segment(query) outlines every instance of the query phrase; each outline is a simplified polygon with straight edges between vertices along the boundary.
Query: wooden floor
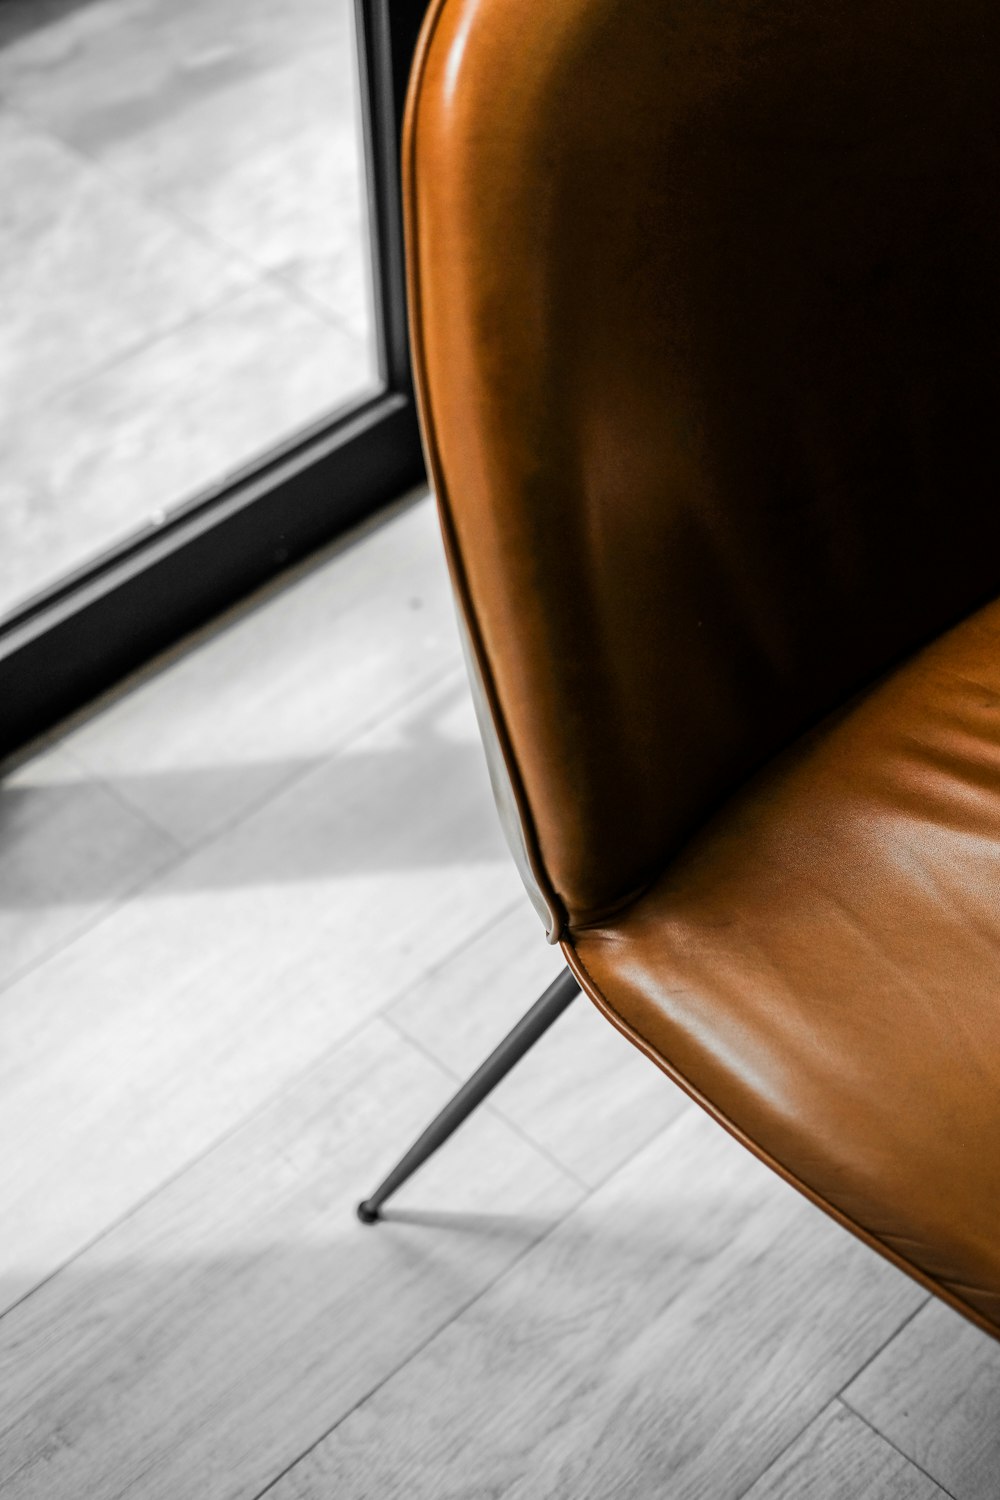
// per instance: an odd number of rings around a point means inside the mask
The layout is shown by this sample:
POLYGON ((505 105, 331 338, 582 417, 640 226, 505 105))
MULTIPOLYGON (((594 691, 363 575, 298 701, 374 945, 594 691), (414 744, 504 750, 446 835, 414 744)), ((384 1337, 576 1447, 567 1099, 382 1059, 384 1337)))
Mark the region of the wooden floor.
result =
POLYGON ((390 1223, 363 1229, 353 1206, 561 965, 543 940, 500 839, 469 706, 432 513, 423 499, 213 634, 10 774, 0 800, 0 963, 0 1496, 49 1500, 207 1500, 268 1495, 274 1500, 544 1500, 587 1497, 917 1500, 1000 1497, 1000 1349, 826 1220, 694 1109, 581 999, 470 1123, 400 1196, 390 1223))

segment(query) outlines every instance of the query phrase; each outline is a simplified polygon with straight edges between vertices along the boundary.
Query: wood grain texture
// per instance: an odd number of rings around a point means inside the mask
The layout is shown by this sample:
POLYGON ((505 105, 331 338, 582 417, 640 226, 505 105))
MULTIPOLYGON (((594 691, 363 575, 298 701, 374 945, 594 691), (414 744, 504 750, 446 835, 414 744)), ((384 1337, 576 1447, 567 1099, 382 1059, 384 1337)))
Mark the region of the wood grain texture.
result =
POLYGON ((21 1294, 299 1073, 301 1069, 407 988, 515 899, 521 889, 498 827, 464 679, 454 678, 424 695, 219 838, 177 865, 109 917, 0 995, 0 1290, 0 1307, 21 1294))
MULTIPOLYGON (((689 1106, 686 1096, 617 1033, 582 995, 492 1094, 490 1103, 588 1186, 596 1186, 689 1106)), ((526 898, 394 1005, 387 1014, 404 1034, 416 1040, 461 1079, 469 1075, 564 967, 561 951, 546 944, 540 923, 526 898)))
POLYGON ((367 1229, 354 1218, 353 1205, 368 1187, 372 1159, 413 1134, 449 1086, 439 1069, 378 1021, 332 1055, 217 1149, 0 1321, 0 1492, 11 1500, 110 1499, 122 1495, 209 1500, 256 1494, 515 1259, 579 1197, 579 1190, 494 1116, 480 1115, 410 1193, 408 1202, 434 1204, 434 1213, 367 1229))
POLYGON ((436 517, 425 497, 386 523, 341 547, 278 594, 262 596, 259 606, 105 709, 64 741, 67 752, 187 847, 194 848, 345 745, 364 728, 418 694, 446 672, 459 670, 460 652, 436 517))
POLYGON ((112 910, 130 890, 140 886, 181 854, 177 843, 57 748, 44 753, 5 778, 0 789, 0 985, 41 960, 112 910))
POLYGON ((744 1500, 847 1500, 947 1500, 944 1491, 838 1401, 825 1410, 746 1493, 744 1500))
POLYGON ((795 1195, 700 1112, 686 1113, 602 1187, 278 1483, 272 1500, 326 1500, 330 1496, 443 1500, 554 1500, 558 1497, 661 1496, 677 1500, 735 1500, 919 1303, 924 1294, 795 1195))
POLYGON ((25 1299, 0 1319, 0 1495, 5 1500, 153 1500, 271 1495, 277 1500, 610 1500, 932 1499, 938 1491, 968 1500, 1000 1494, 997 1348, 822 1217, 690 1107, 580 999, 481 1110, 398 1197, 385 1226, 365 1231, 351 1213, 454 1087, 519 1016, 562 962, 540 935, 500 836, 457 653, 433 514, 419 505, 180 659, 7 782, 3 930, 37 964, 0 994, 0 1308, 25 1299), (549 1156, 598 1189, 547 1234, 580 1193, 549 1156))
POLYGON ((995 1500, 1000 1493, 1000 1345, 938 1301, 929 1301, 919 1314, 846 1389, 843 1399, 958 1500, 995 1500))

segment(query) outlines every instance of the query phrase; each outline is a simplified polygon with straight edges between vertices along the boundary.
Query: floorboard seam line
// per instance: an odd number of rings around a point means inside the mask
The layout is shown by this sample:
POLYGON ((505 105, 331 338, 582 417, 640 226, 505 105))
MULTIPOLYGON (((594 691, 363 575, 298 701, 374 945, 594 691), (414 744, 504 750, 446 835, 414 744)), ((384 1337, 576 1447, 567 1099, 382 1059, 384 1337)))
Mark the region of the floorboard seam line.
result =
MULTIPOLYGON (((343 740, 309 764, 293 772, 233 814, 229 819, 215 826, 207 836, 188 845, 181 844, 176 837, 154 820, 149 819, 153 827, 170 837, 179 845, 183 857, 190 857, 209 849, 225 836, 233 832, 283 794, 300 785, 313 775, 325 770, 341 755, 349 751, 356 741, 414 705, 452 681, 460 681, 465 670, 459 661, 443 667, 432 679, 410 692, 406 692, 352 728, 343 740)), ((101 777, 87 762, 68 747, 61 747, 64 753, 71 755, 75 762, 92 774, 101 777)), ((116 799, 131 811, 150 817, 120 793, 116 799)))
POLYGON ((138 879, 133 886, 127 887, 110 901, 108 905, 82 921, 79 927, 54 940, 52 946, 0 980, 0 1000, 21 982, 114 916, 131 901, 160 878, 167 875, 182 863, 188 852, 180 848, 154 870, 138 879))
POLYGON ((649 1148, 663 1136, 700 1107, 692 1100, 686 1099, 677 1114, 656 1130, 646 1140, 639 1142, 626 1152, 624 1156, 591 1184, 586 1184, 588 1192, 595 1192, 605 1186, 618 1172, 623 1170, 642 1152, 649 1148))
POLYGON ((258 800, 249 805, 191 849, 191 854, 209 848, 222 836, 232 832, 291 788, 300 786, 312 776, 321 773, 363 737, 452 682, 462 682, 465 669, 459 661, 444 668, 430 680, 410 693, 405 693, 388 707, 365 719, 331 750, 303 769, 293 773, 280 786, 261 794, 258 800))
POLYGON ((740 1492, 731 1500, 744 1500, 747 1495, 751 1493, 755 1486, 778 1465, 790 1449, 795 1446, 808 1430, 828 1412, 832 1411, 837 1405, 839 1398, 835 1395, 822 1404, 781 1448, 740 1492))
MULTIPOLYGON (((411 989, 433 977, 485 935, 491 927, 499 925, 523 905, 524 898, 518 895, 491 914, 485 921, 470 928, 445 955, 432 961, 412 983, 408 981, 405 987, 382 1007, 378 1013, 384 1020, 415 1046, 420 1045, 384 1013, 404 999, 411 989)), ((456 1076, 451 1069, 446 1069, 452 1076, 456 1076)), ((446 1066, 435 1058, 441 1067, 446 1066)))
MULTIPOLYGON (((248 1500, 261 1500, 293 1469, 326 1441, 337 1428, 399 1374, 457 1320, 462 1317, 508 1275, 516 1269, 525 1258, 542 1248, 552 1235, 587 1203, 599 1188, 585 1188, 580 1198, 569 1206, 529 1245, 498 1271, 496 1275, 430 1334, 407 1356, 346 1410, 321 1435, 248 1500)), ((688 1116, 688 1110, 684 1110, 634 1153, 630 1159, 676 1128, 688 1116)), ((677 1292, 666 1305, 671 1306, 684 1292, 677 1292)), ((625 1167, 623 1163, 609 1175, 608 1180, 625 1167)))
MULTIPOLYGON (((560 1161, 552 1152, 533 1137, 517 1122, 507 1116, 503 1110, 486 1099, 480 1108, 502 1123, 550 1164, 588 1194, 592 1189, 572 1169, 560 1161)), ((383 1020, 394 1029, 398 1036, 411 1045, 446 1075, 448 1079, 458 1086, 466 1080, 446 1064, 422 1042, 411 1037, 392 1017, 384 1016, 383 1020)))
MULTIPOLYGON (((323 1059, 315 1059, 267 1096, 213 1140, 149 1190, 30 1288, 0 1310, 0 1322, 8 1315, 144 1209, 155 1199, 269 1109, 290 1089, 297 1088, 301 1080, 314 1071, 323 1059)), ((334 1047, 345 1047, 361 1035, 366 1027, 382 1019, 377 1013, 372 1013, 339 1037, 324 1054, 325 1059, 334 1047)))
MULTIPOLYGON (((410 990, 472 942, 514 907, 509 902, 502 912, 494 913, 484 926, 463 939, 431 968, 408 980, 385 1000, 382 1007, 373 1011, 336 1039, 317 1056, 264 1098, 208 1144, 152 1188, 36 1283, 7 1306, 0 1309, 0 1321, 11 1312, 141 1211, 159 1195, 269 1109, 287 1092, 299 1088, 304 1080, 327 1064, 332 1053, 348 1045, 374 1023, 390 1026, 400 1037, 405 1035, 384 1016, 383 1011, 401 1001, 410 990)), ((568 1178, 572 1175, 559 1168, 568 1178)))
POLYGON ((847 1404, 844 1394, 850 1385, 861 1376, 866 1369, 875 1361, 913 1320, 932 1300, 932 1294, 927 1293, 919 1303, 900 1323, 893 1331, 850 1377, 845 1381, 835 1394, 836 1398, 842 1400, 847 1404))
MULTIPOLYGON (((697 1107, 694 1101, 687 1100, 676 1116, 645 1140, 639 1142, 601 1176, 592 1182, 587 1182, 573 1169, 561 1161, 528 1132, 501 1107, 487 1098, 481 1107, 499 1119, 589 1194, 604 1186, 618 1172, 680 1120, 697 1107)), ((433 1062, 444 1069, 453 1080, 460 1085, 466 1078, 444 1062, 423 1043, 415 1038, 392 1017, 383 1014, 383 1018, 404 1039, 417 1047, 433 1062)), ((496 918, 497 924, 523 903, 519 898, 496 918)), ((443 967, 448 960, 443 960, 427 971, 428 978, 443 967)), ((455 950, 455 954, 471 944, 476 938, 472 938, 455 950)), ((485 933, 485 926, 475 936, 485 933)), ((581 994, 582 1001, 588 998, 581 994)))
POLYGON ((67 744, 58 744, 59 755, 66 757, 92 784, 97 784, 124 810, 134 817, 138 818, 151 830, 172 844, 179 860, 190 854, 193 848, 186 845, 169 829, 146 810, 140 807, 123 794, 115 781, 100 773, 67 744))
POLYGON ((0 760, 0 779, 12 774, 37 756, 55 746, 78 759, 65 743, 71 736, 134 693, 153 684, 183 660, 233 630, 269 604, 423 502, 431 498, 426 481, 421 481, 371 515, 365 517, 262 583, 149 660, 132 669, 116 683, 19 748, 0 760))
POLYGON ((321 1434, 264 1486, 252 1496, 250 1500, 261 1500, 299 1464, 324 1443, 345 1421, 399 1374, 458 1319, 463 1316, 526 1258, 542 1246, 548 1239, 581 1205, 591 1194, 586 1190, 584 1197, 570 1206, 560 1215, 534 1240, 501 1269, 460 1307, 425 1338, 403 1359, 354 1402, 321 1434))
MULTIPOLYGON (((418 701, 424 691, 430 694, 454 677, 459 680, 464 670, 460 664, 445 670, 429 684, 400 700, 384 714, 368 720, 340 746, 318 762, 297 773, 258 801, 244 809, 197 844, 185 846, 168 830, 115 792, 115 800, 128 811, 145 819, 149 827, 176 846, 162 864, 131 886, 127 887, 108 905, 41 954, 0 980, 0 997, 34 972, 115 915, 157 881, 181 866, 187 860, 209 848, 220 838, 232 832, 276 797, 314 774, 326 769, 331 761, 357 739, 377 727, 381 722, 418 701)), ((106 790, 112 792, 112 786, 86 762, 60 743, 60 752, 70 757, 74 763, 95 777, 106 790)), ((451 956, 451 951, 424 973, 430 975, 451 956)), ((513 909, 516 903, 510 903, 503 912, 491 914, 490 923, 513 909)), ((406 993, 404 988, 385 1004, 391 1004, 406 993)), ((466 946, 463 940, 455 952, 466 946)))
POLYGON ((924 1468, 915 1458, 900 1447, 842 1395, 838 1395, 836 1400, 849 1411, 882 1441, 890 1447, 912 1467, 922 1474, 950 1500, 958 1500, 952 1491, 948 1490, 941 1480, 924 1468))

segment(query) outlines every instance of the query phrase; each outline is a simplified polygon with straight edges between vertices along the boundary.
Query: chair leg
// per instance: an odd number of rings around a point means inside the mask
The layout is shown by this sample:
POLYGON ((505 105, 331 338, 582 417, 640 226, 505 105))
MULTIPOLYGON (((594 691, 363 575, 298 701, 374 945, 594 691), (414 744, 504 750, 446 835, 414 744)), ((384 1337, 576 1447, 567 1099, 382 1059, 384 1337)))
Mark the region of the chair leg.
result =
POLYGON ((480 1067, 463 1085, 419 1137, 371 1196, 358 1205, 357 1214, 363 1223, 372 1224, 378 1221, 382 1205, 452 1134, 564 1011, 579 992, 579 985, 569 970, 565 969, 528 1011, 480 1067))

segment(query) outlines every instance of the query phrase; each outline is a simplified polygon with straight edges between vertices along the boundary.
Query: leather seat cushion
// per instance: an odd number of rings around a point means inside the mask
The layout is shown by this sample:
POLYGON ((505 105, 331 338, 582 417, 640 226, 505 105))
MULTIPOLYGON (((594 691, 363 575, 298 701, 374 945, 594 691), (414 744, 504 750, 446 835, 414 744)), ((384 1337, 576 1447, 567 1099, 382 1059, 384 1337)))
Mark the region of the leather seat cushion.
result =
POLYGON ((611 925, 577 931, 566 944, 567 956, 591 994, 623 1029, 750 1145, 817 1200, 991 1331, 1000 1329, 1000 738, 1000 605, 999 601, 979 611, 806 737, 743 789, 688 846, 660 880, 611 925))

